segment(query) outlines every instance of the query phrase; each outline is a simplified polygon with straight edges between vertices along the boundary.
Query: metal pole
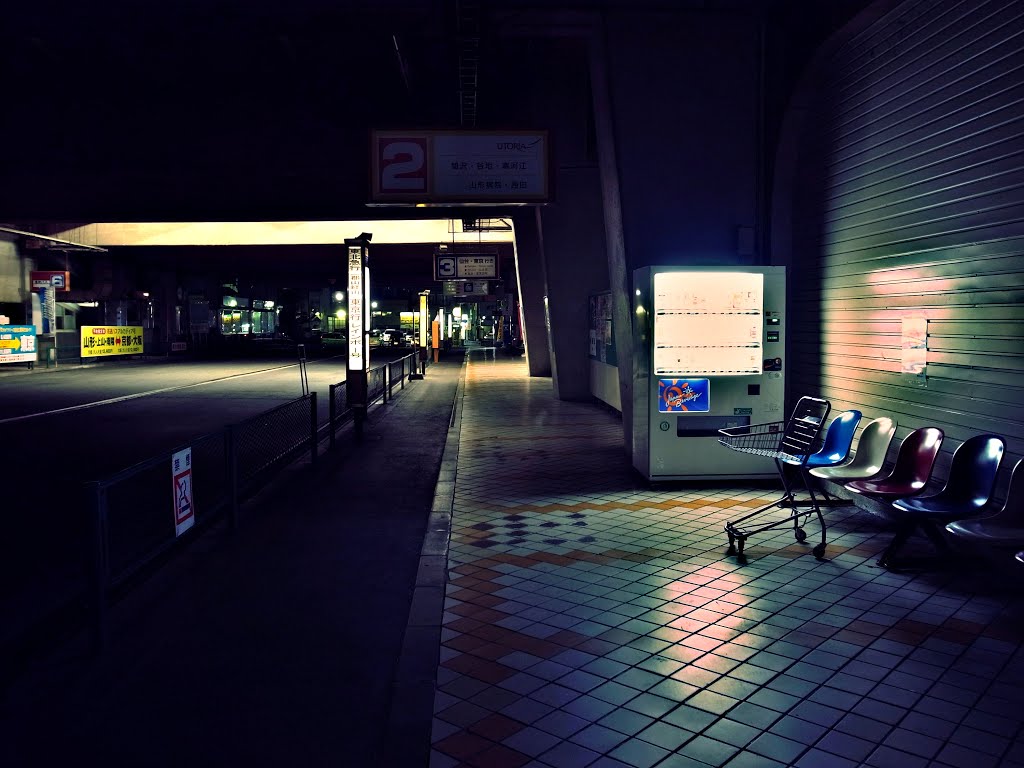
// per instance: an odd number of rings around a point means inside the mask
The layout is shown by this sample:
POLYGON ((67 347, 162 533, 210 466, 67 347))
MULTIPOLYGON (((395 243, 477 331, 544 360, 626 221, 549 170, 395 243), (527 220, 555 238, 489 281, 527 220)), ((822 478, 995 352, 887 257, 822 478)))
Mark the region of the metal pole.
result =
POLYGON ((105 490, 100 482, 92 482, 88 484, 92 519, 93 539, 93 554, 91 586, 91 601, 93 625, 93 650, 98 653, 105 647, 107 639, 107 596, 109 576, 109 545, 107 531, 107 510, 105 490))
POLYGON ((237 446, 236 431, 234 425, 228 425, 225 429, 225 442, 228 496, 228 513, 229 525, 232 530, 237 530, 239 519, 239 496, 237 462, 237 446))
POLYGON ((305 345, 300 343, 297 347, 297 351, 299 364, 300 380, 302 395, 304 396, 309 394, 308 377, 307 378, 306 364, 305 345))
POLYGON ((336 396, 337 385, 331 384, 329 387, 329 447, 334 450, 336 443, 335 426, 337 417, 336 396))
POLYGON ((318 424, 317 401, 317 393, 312 391, 309 395, 311 418, 311 462, 315 464, 317 459, 318 445, 318 424))

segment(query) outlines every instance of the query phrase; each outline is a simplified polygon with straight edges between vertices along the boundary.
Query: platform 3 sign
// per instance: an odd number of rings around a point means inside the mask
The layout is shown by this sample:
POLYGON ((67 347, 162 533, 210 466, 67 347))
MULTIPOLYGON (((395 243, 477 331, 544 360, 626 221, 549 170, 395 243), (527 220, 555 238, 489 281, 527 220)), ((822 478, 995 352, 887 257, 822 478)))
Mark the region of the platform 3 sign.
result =
POLYGON ((36 330, 34 325, 0 325, 0 364, 13 363, 32 363, 36 361, 36 330))
POLYGON ((81 357, 94 357, 116 355, 134 355, 143 353, 143 328, 139 326, 81 326, 81 357))

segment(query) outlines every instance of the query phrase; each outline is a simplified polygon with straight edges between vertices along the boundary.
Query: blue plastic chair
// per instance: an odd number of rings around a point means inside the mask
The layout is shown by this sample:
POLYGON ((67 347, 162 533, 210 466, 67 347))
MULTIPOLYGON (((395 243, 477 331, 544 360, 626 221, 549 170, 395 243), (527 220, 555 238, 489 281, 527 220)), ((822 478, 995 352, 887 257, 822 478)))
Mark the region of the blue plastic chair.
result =
POLYGON ((945 486, 935 494, 897 499, 892 505, 895 514, 900 518, 896 534, 878 562, 883 567, 892 567, 892 555, 909 539, 915 529, 920 528, 941 554, 950 554, 950 548, 938 529, 953 521, 977 516, 983 512, 992 495, 999 467, 1005 451, 1005 441, 999 435, 983 434, 969 438, 954 451, 945 486))
POLYGON ((805 466, 809 469, 816 467, 831 466, 841 464, 848 457, 857 428, 862 417, 862 413, 858 410, 847 410, 836 417, 830 424, 827 430, 822 447, 808 458, 805 466))

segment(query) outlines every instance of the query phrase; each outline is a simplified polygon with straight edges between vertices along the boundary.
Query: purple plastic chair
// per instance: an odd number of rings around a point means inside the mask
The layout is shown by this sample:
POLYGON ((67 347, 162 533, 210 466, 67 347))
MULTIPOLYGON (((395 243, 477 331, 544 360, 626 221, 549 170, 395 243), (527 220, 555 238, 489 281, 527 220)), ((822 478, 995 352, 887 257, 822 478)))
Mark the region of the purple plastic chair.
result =
POLYGON ((894 466, 888 475, 846 483, 845 488, 855 493, 892 499, 916 495, 923 491, 929 480, 945 433, 937 427, 926 427, 914 430, 904 439, 900 445, 894 466))

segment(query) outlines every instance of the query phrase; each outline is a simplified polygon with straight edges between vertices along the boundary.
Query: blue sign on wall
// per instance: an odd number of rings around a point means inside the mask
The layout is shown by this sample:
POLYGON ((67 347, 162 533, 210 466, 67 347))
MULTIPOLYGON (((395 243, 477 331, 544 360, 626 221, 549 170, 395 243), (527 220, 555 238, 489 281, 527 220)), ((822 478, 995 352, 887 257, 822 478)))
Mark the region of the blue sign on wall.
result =
POLYGON ((36 330, 34 325, 0 325, 0 364, 7 363, 31 363, 36 361, 36 330))
POLYGON ((659 412, 665 413, 678 412, 708 412, 710 408, 710 380, 705 378, 693 379, 683 379, 661 378, 659 382, 659 412))

